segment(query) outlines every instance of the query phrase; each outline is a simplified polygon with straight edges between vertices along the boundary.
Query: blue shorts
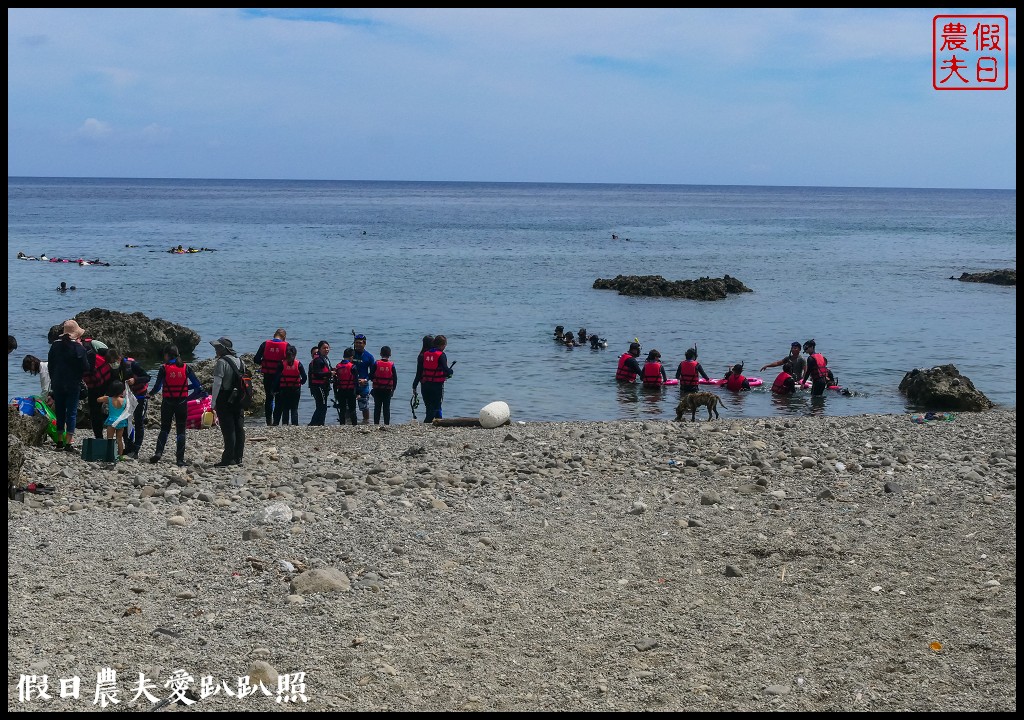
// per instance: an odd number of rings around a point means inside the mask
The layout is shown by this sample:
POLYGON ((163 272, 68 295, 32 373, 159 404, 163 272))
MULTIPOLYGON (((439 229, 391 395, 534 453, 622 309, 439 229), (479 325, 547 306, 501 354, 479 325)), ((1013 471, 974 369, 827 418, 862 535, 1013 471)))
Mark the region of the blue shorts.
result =
POLYGON ((369 411, 369 398, 370 386, 368 381, 364 385, 357 385, 356 391, 358 408, 362 411, 369 411))

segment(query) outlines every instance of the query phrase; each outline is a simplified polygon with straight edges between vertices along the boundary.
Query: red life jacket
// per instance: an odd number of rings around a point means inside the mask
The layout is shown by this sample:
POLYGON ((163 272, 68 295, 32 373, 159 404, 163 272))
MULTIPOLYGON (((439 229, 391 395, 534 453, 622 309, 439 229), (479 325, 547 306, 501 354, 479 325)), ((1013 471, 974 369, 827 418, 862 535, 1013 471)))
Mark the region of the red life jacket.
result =
POLYGON ((626 361, 634 356, 628 352, 622 354, 619 359, 615 377, 616 381, 634 382, 636 378, 636 373, 630 369, 626 367, 626 361))
POLYGON ((791 390, 785 387, 785 381, 793 377, 793 376, 783 371, 778 376, 773 383, 771 390, 773 393, 784 394, 791 392, 791 390))
POLYGON ((815 353, 808 356, 814 359, 816 365, 813 376, 813 380, 827 381, 827 362, 823 355, 819 353, 815 353))
POLYGON ((302 384, 299 370, 300 364, 297 359, 290 363, 286 362, 283 363, 281 373, 279 379, 279 387, 285 389, 298 388, 302 384))
POLYGON ((351 360, 343 360, 336 365, 336 374, 334 386, 336 390, 350 390, 355 388, 357 378, 353 372, 354 364, 351 360))
POLYGON ((698 362, 693 360, 684 360, 679 364, 678 371, 680 385, 687 386, 694 386, 698 385, 699 379, 699 375, 697 370, 698 362))
POLYGON ((188 383, 187 366, 168 363, 163 366, 165 374, 162 395, 163 399, 182 399, 187 397, 188 393, 188 383))
POLYGON ((308 380, 310 387, 327 385, 331 379, 331 368, 328 358, 322 357, 318 354, 311 362, 309 367, 308 380))
POLYGON ((439 366, 440 356, 444 353, 439 350, 433 349, 423 353, 423 371, 420 382, 441 383, 445 382, 446 378, 439 366))
POLYGON ((725 386, 727 390, 737 391, 743 388, 743 382, 747 379, 741 374, 735 373, 731 373, 726 380, 725 386))
POLYGON ((648 361, 643 365, 642 384, 649 386, 657 386, 663 384, 662 369, 662 363, 655 361, 648 361))
POLYGON ((267 341, 264 346, 264 351, 261 363, 261 369, 264 374, 276 374, 281 370, 285 357, 288 343, 284 340, 272 339, 267 341))
POLYGON ((395 388, 394 366, 393 362, 386 360, 381 360, 376 363, 376 367, 373 378, 373 388, 386 390, 395 388))
POLYGON ((97 354, 95 357, 95 362, 94 369, 84 375, 83 380, 88 388, 92 389, 101 388, 105 388, 111 379, 112 373, 110 366, 106 359, 102 356, 97 354))
MULTIPOLYGON (((134 395, 139 398, 147 394, 149 383, 148 378, 143 385, 136 384, 130 388, 134 395)), ((136 361, 135 359, 129 357, 123 359, 121 368, 127 371, 128 375, 125 379, 133 377, 132 368, 136 361)))

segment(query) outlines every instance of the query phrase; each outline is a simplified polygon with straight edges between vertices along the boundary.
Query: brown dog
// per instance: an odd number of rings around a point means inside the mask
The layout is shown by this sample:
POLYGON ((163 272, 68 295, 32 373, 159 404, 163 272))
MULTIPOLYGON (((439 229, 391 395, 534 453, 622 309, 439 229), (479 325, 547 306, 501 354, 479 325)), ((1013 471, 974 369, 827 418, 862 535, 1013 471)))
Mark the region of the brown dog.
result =
POLYGON ((695 417, 697 409, 702 406, 706 407, 708 411, 708 420, 711 421, 713 412, 715 418, 719 418, 719 414, 717 408, 718 404, 726 405, 716 394, 706 391, 689 393, 682 396, 677 406, 675 421, 682 421, 684 412, 688 410, 691 412, 691 421, 696 421, 695 417))

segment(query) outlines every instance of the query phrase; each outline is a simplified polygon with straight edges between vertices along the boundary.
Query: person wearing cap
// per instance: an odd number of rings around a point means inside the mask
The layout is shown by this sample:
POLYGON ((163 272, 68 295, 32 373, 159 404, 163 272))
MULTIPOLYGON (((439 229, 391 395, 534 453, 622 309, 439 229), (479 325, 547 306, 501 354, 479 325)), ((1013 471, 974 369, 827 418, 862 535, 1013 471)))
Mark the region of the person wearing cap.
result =
POLYGON ((668 380, 666 371, 661 360, 661 354, 657 349, 652 349, 648 355, 642 369, 642 383, 646 388, 659 387, 665 384, 668 380))
POLYGON ((629 350, 621 355, 619 359, 615 377, 616 381, 631 383, 635 382, 636 378, 642 374, 642 369, 637 360, 641 352, 641 346, 638 341, 634 341, 629 345, 629 350))
POLYGON ((375 362, 374 356, 366 350, 366 336, 362 334, 355 334, 353 341, 353 362, 356 368, 357 376, 357 384, 356 391, 358 408, 361 412, 363 425, 370 423, 369 399, 370 385, 370 372, 375 362))
POLYGON ((699 391, 699 378, 706 380, 710 379, 706 372, 698 361, 696 347, 688 348, 685 352, 685 359, 681 361, 676 371, 675 376, 679 383, 681 393, 691 393, 699 391))
POLYGON ((807 356, 806 367, 801 376, 802 385, 811 379, 811 396, 819 396, 823 394, 830 381, 831 372, 827 367, 827 358, 816 351, 816 343, 813 338, 804 343, 803 349, 807 356))
POLYGON ((274 409, 279 387, 279 377, 285 358, 287 349, 291 346, 286 340, 286 329, 278 328, 272 338, 261 343, 254 356, 254 360, 263 376, 263 382, 265 393, 265 401, 264 405, 266 425, 273 425, 274 409))
POLYGON ((233 405, 229 401, 229 396, 238 379, 244 371, 244 365, 233 349, 233 342, 225 336, 211 342, 216 354, 216 361, 213 371, 212 395, 214 400, 214 407, 223 436, 224 447, 220 461, 214 464, 215 468, 242 464, 245 440, 244 421, 244 411, 240 404, 233 405))
POLYGON ((201 384, 191 368, 180 359, 177 345, 168 345, 163 352, 165 362, 159 369, 156 382, 148 394, 150 398, 162 391, 161 416, 161 426, 157 441, 156 451, 148 462, 156 464, 161 459, 173 421, 176 433, 176 464, 181 468, 187 464, 184 458, 186 433, 187 405, 190 400, 200 398, 204 393, 201 384), (191 386, 192 392, 188 393, 191 386))
POLYGON ((769 368, 781 366, 788 361, 791 366, 791 374, 797 378, 801 377, 804 373, 806 363, 805 359, 801 356, 801 343, 797 341, 791 342, 791 349, 789 355, 777 361, 765 365, 760 368, 762 372, 769 368))
POLYGON ((69 320, 64 323, 61 334, 51 345, 47 357, 54 403, 57 436, 56 449, 74 452, 73 440, 80 397, 80 388, 84 374, 90 370, 86 351, 81 341, 84 332, 75 320, 69 320))

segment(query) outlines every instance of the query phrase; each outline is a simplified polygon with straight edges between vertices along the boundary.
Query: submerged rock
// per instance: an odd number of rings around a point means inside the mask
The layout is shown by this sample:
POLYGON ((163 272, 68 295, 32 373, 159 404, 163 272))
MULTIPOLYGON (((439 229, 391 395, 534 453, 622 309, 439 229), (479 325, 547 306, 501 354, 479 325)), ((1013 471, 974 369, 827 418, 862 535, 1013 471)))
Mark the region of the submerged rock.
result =
POLYGON ((958 279, 951 275, 951 279, 957 279, 963 282, 987 283, 1008 286, 1016 286, 1016 273, 1015 269, 1008 268, 999 270, 977 273, 963 273, 958 279))
POLYGON ((597 278, 592 286, 596 289, 615 289, 622 295, 634 296, 673 297, 700 300, 713 300, 724 299, 730 293, 754 292, 740 281, 728 275, 718 278, 703 277, 696 280, 688 280, 670 281, 659 275, 637 276, 627 276, 619 275, 612 279, 597 278))

